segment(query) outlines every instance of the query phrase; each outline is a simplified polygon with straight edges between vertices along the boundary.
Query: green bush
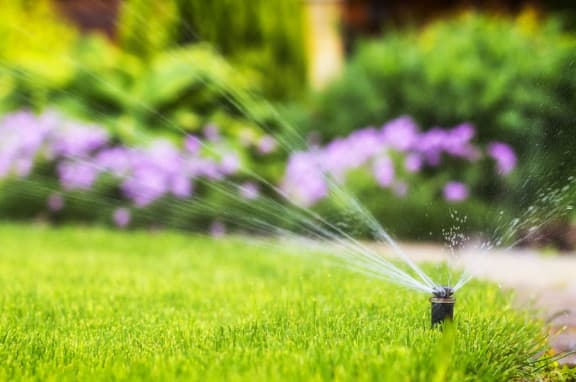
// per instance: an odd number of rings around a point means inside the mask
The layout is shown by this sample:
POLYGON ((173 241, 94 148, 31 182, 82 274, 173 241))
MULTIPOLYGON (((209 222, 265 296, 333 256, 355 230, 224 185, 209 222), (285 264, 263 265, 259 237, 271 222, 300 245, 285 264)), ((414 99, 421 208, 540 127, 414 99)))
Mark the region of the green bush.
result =
POLYGON ((147 0, 130 0, 123 2, 120 15, 119 32, 120 45, 126 50, 145 57, 154 55, 157 51, 193 42, 207 42, 216 47, 219 52, 236 64, 251 68, 262 75, 266 80, 262 85, 266 96, 277 99, 282 99, 300 94, 306 81, 307 67, 303 5, 299 0, 263 1, 242 1, 220 0, 216 1, 170 0, 159 2, 147 0))
POLYGON ((0 111, 25 107, 37 108, 48 101, 48 89, 61 87, 69 80, 75 66, 74 58, 69 55, 71 46, 76 42, 78 37, 76 31, 57 16, 52 7, 52 2, 48 0, 40 0, 33 3, 24 0, 2 1, 0 17, 0 42, 0 111))
MULTIPOLYGON (((477 126, 479 142, 501 140, 512 144, 519 154, 521 167, 516 174, 516 184, 527 203, 543 183, 574 172, 576 161, 573 149, 576 143, 576 73, 574 67, 576 60, 576 46, 574 37, 565 34, 553 19, 540 23, 528 12, 513 20, 468 13, 459 17, 434 23, 419 32, 393 33, 379 40, 366 43, 359 47, 342 76, 321 93, 314 96, 309 112, 295 111, 295 124, 305 132, 317 131, 324 140, 341 136, 361 127, 380 124, 399 115, 411 115, 423 126, 452 126, 466 120, 477 126)), ((511 194, 518 201, 520 194, 511 194)))
POLYGON ((154 136, 167 134, 181 136, 185 132, 197 132, 208 124, 217 124, 227 135, 257 138, 267 131, 278 130, 279 123, 267 103, 256 95, 257 91, 249 76, 238 75, 243 70, 231 66, 207 45, 197 45, 160 52, 145 60, 116 49, 103 40, 94 38, 83 43, 75 54, 81 64, 71 80, 62 89, 55 89, 51 99, 66 110, 88 120, 99 114, 98 121, 112 127, 119 136, 128 141, 136 139, 146 131, 153 132, 154 136))

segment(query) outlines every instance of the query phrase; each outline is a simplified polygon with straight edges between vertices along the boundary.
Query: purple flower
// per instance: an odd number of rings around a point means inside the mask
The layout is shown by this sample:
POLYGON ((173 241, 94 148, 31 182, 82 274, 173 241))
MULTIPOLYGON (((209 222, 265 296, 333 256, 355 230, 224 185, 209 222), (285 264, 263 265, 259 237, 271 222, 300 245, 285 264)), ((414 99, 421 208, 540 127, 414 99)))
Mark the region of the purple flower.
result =
POLYGON ((375 128, 367 128, 365 129, 357 130, 348 137, 336 139, 322 149, 318 148, 314 150, 316 152, 318 164, 322 170, 328 173, 339 181, 343 181, 345 176, 348 171, 359 168, 371 160, 371 158, 382 152, 385 148, 381 135, 375 128))
POLYGON ((360 164, 361 164, 367 161, 373 156, 381 152, 385 147, 385 143, 380 132, 374 128, 370 127, 355 131, 347 137, 344 141, 349 150, 355 157, 360 164))
POLYGON ((52 113, 46 113, 41 116, 37 116, 33 113, 29 111, 21 111, 4 116, 0 121, 0 129, 2 133, 2 141, 0 145, 4 149, 8 147, 12 147, 14 153, 27 156, 35 156, 47 137, 48 133, 56 127, 53 123, 52 113))
POLYGON ((131 212, 126 208, 121 207, 123 208, 118 208, 113 212, 113 216, 112 217, 114 222, 117 227, 124 228, 130 223, 131 219, 131 212))
POLYGON ((188 198, 192 195, 193 191, 192 183, 190 179, 184 175, 175 175, 170 180, 170 185, 169 187, 171 194, 181 199, 185 199, 188 198))
POLYGON ((289 159, 285 175, 281 187, 283 191, 297 203, 307 206, 312 205, 327 196, 329 191, 327 183, 319 163, 319 157, 317 153, 313 152, 296 152, 291 155, 289 159))
POLYGON ((53 131, 49 139, 50 154, 57 157, 70 157, 85 156, 100 148, 104 147, 108 142, 109 137, 107 131, 97 126, 91 125, 85 125, 74 122, 66 122, 53 131))
POLYGON ((222 179, 224 175, 220 170, 220 166, 216 163, 210 160, 201 158, 192 158, 186 162, 186 170, 191 177, 205 177, 209 179, 215 180, 222 179))
POLYGON ((465 123, 448 130, 435 127, 421 134, 414 148, 416 152, 421 154, 428 165, 433 166, 437 166, 441 163, 442 155, 444 153, 452 156, 466 159, 472 161, 476 160, 480 158, 480 152, 469 141, 474 137, 475 133, 474 127, 471 124, 465 123))
POLYGON ((29 176, 32 171, 34 163, 33 158, 29 157, 20 157, 22 158, 18 158, 13 161, 13 166, 18 177, 23 178, 29 176))
POLYGON ((229 175, 239 170, 241 165, 240 160, 236 154, 232 153, 228 153, 223 156, 223 157, 220 164, 220 168, 222 172, 226 175, 229 175))
POLYGON ((4 116, 0 120, 0 179, 14 173, 20 177, 25 177, 30 174, 37 159, 40 155, 48 132, 50 127, 47 123, 43 123, 42 119, 30 112, 18 112, 4 116))
POLYGON ((412 173, 420 171, 422 167, 422 159, 420 155, 418 154, 410 154, 405 157, 404 165, 407 171, 412 173))
POLYGON ((185 160, 181 153, 171 142, 164 140, 156 140, 152 145, 145 150, 141 150, 137 152, 140 155, 139 162, 146 167, 153 167, 167 174, 179 173, 184 167, 185 160))
POLYGON ((391 160, 387 156, 382 156, 377 159, 374 163, 373 168, 373 172, 376 179, 379 185, 383 187, 388 187, 392 185, 394 178, 395 173, 393 164, 391 160))
POLYGON ((473 125, 469 123, 462 123, 462 124, 455 126, 451 131, 451 133, 455 138, 461 142, 469 142, 475 135, 475 129, 473 125))
POLYGON ((9 155, 4 154, 1 150, 0 152, 0 179, 4 178, 8 176, 11 170, 12 164, 12 160, 9 155))
POLYGON ((362 164, 364 160, 364 154, 359 155, 350 148, 347 141, 343 139, 336 139, 329 144, 323 149, 317 149, 317 155, 320 156, 323 169, 329 172, 337 179, 343 179, 347 171, 356 168, 362 164))
POLYGON ((66 190, 75 190, 73 189, 86 190, 90 188, 97 178, 99 174, 98 169, 91 163, 80 162, 64 161, 59 164, 57 169, 61 185, 66 190))
MULTIPOLYGON (((143 150, 132 150, 125 153, 129 156, 126 161, 127 165, 125 171, 126 175, 121 185, 122 192, 139 207, 145 207, 169 193, 180 198, 189 198, 192 193, 192 183, 190 178, 194 175, 189 161, 196 161, 197 157, 188 158, 172 144, 163 140, 156 142, 148 148, 143 150)), ((114 161, 121 158, 123 153, 119 151, 105 157, 116 171, 122 170, 114 161)))
POLYGON ((32 125, 30 126, 25 126, 17 131, 12 131, 12 142, 10 142, 10 136, 5 136, 9 144, 14 145, 14 151, 20 155, 32 158, 36 156, 44 143, 46 135, 44 130, 32 125))
POLYGON ((417 150, 424 158, 427 164, 431 166, 438 166, 441 161, 441 157, 444 147, 444 143, 447 138, 447 134, 443 129, 437 128, 432 128, 421 135, 416 145, 417 150))
POLYGON ((500 142, 493 142, 488 145, 487 151, 489 156, 495 160, 497 165, 498 171, 501 174, 505 175, 511 172, 516 166, 517 162, 517 158, 515 153, 511 146, 507 144, 500 142))
POLYGON ((443 193, 444 199, 451 202, 455 202, 462 201, 468 198, 469 194, 468 187, 464 184, 460 182, 449 182, 444 186, 443 193))
POLYGON ((304 176, 301 178, 301 182, 293 192, 294 201, 304 206, 310 206, 323 199, 328 196, 329 192, 328 184, 325 179, 320 173, 316 173, 309 176, 304 176))
POLYGON ((256 183, 252 182, 246 182, 239 187, 239 192, 240 194, 244 199, 251 200, 257 199, 260 195, 260 191, 258 186, 256 183))
POLYGON ((386 123, 382 128, 382 136, 387 145, 399 151, 405 151, 411 148, 415 144, 418 137, 418 128, 414 121, 409 117, 403 116, 386 123))
POLYGON ((144 167, 142 166, 134 171, 131 176, 126 178, 121 184, 121 188, 124 194, 138 207, 144 207, 152 203, 163 196, 169 191, 169 187, 166 175, 160 169, 152 167, 144 167))
POLYGON ((184 141, 184 146, 188 153, 193 154, 198 154, 202 144, 200 140, 196 136, 192 135, 187 135, 184 141))
POLYGON ((218 221, 213 221, 209 229, 211 236, 216 238, 224 236, 226 233, 226 227, 222 222, 218 221))
POLYGON ((99 151, 93 159, 94 162, 98 167, 110 172, 116 176, 121 177, 126 175, 132 167, 132 156, 130 150, 122 147, 112 147, 114 148, 109 148, 99 151))
POLYGON ((268 135, 264 135, 258 142, 257 147, 259 153, 262 154, 267 154, 271 153, 275 151, 277 147, 277 141, 272 137, 268 135))
POLYGON ((50 211, 55 212, 62 210, 64 206, 64 199, 61 193, 57 192, 52 192, 49 196, 47 200, 47 206, 50 211))
POLYGON ((475 160, 479 159, 480 155, 479 151, 469 142, 475 136, 475 130, 472 124, 467 123, 463 123, 450 130, 447 130, 443 146, 443 150, 452 156, 464 158, 470 160, 475 160))

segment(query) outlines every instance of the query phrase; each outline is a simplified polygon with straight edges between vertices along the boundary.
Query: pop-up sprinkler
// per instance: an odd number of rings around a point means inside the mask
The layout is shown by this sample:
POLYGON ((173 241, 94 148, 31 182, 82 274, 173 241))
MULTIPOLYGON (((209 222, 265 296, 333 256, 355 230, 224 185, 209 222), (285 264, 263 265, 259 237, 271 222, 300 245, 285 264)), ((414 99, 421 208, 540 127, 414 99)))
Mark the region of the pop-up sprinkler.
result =
POLYGON ((433 327, 447 320, 453 321, 455 298, 453 297, 454 291, 451 287, 446 286, 442 286, 434 289, 433 295, 430 299, 431 305, 431 323, 433 327))

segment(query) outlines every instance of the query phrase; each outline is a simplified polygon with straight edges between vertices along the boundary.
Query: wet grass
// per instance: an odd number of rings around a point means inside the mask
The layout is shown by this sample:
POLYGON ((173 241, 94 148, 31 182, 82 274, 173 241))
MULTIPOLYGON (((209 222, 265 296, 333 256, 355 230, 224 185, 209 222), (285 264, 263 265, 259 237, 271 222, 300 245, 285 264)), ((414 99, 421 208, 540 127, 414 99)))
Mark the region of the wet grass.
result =
POLYGON ((473 380, 500 381, 563 377, 550 366, 533 358, 545 343, 542 324, 511 308, 510 299, 493 285, 474 282, 458 293, 456 325, 443 331, 430 330, 428 297, 344 271, 330 268, 320 261, 302 256, 274 255, 268 250, 247 245, 240 239, 212 239, 168 233, 121 233, 89 228, 50 228, 0 225, 0 380, 195 380, 208 381, 237 380, 319 380, 458 381, 473 380))

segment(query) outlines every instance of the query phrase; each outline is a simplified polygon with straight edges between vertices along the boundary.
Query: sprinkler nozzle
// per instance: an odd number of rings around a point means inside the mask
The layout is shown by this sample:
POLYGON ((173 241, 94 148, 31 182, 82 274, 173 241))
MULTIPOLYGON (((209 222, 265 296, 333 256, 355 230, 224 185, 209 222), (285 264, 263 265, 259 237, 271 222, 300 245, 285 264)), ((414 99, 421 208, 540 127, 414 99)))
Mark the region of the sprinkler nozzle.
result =
POLYGON ((454 289, 448 286, 436 286, 433 291, 433 295, 438 298, 448 298, 454 295, 454 289))
POLYGON ((431 323, 433 327, 447 320, 453 321, 455 298, 453 297, 454 291, 451 287, 445 286, 436 287, 433 292, 434 296, 430 298, 431 306, 431 323))

